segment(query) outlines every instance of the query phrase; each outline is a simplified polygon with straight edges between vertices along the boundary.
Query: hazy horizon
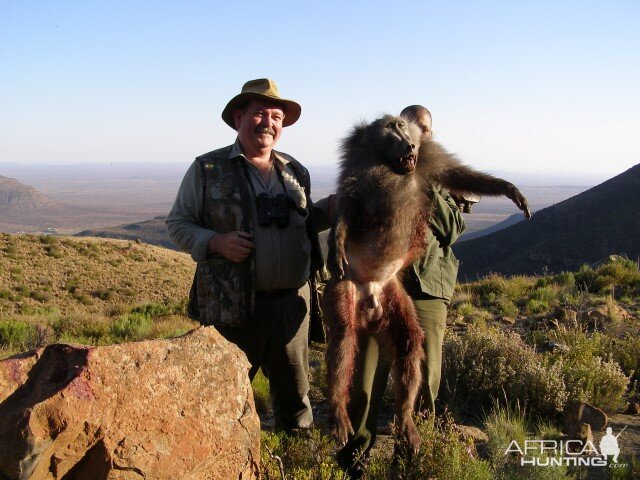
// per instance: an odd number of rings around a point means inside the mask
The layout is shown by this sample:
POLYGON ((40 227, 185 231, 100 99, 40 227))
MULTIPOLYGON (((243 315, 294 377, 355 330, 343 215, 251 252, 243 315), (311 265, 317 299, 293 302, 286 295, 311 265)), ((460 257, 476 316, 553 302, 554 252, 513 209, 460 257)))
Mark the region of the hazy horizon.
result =
POLYGON ((268 76, 276 80, 283 97, 295 99, 302 105, 301 121, 285 130, 277 148, 293 155, 308 166, 335 164, 339 143, 355 123, 420 102, 433 112, 435 138, 469 165, 482 170, 609 178, 640 162, 640 144, 635 140, 640 129, 640 63, 639 2, 448 2, 326 2, 316 4, 282 1, 263 9, 264 4, 190 1, 175 3, 66 1, 2 2, 0 10, 0 162, 17 162, 24 165, 71 163, 142 163, 190 162, 196 155, 233 143, 236 133, 221 121, 220 112, 246 80, 268 76))

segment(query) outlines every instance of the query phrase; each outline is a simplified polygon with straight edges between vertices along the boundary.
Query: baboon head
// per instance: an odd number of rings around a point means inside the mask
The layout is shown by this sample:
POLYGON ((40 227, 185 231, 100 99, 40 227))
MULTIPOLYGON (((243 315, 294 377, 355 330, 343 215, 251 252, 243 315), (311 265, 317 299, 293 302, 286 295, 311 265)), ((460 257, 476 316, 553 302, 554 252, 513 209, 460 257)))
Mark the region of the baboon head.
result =
POLYGON ((420 141, 420 133, 417 127, 400 117, 385 115, 368 125, 365 130, 363 141, 379 155, 383 157, 386 163, 398 174, 409 174, 415 170, 418 157, 418 152, 420 141))

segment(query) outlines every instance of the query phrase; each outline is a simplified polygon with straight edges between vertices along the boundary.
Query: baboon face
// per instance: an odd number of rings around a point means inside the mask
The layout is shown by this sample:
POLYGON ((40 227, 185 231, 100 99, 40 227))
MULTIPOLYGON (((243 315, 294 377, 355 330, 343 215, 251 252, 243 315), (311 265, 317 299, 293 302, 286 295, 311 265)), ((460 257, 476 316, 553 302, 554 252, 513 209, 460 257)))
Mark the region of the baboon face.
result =
POLYGON ((385 116, 371 123, 368 129, 367 140, 378 152, 382 154, 389 165, 396 173, 403 174, 409 174, 415 170, 418 156, 419 141, 420 135, 416 126, 408 123, 403 119, 399 117, 389 116, 385 116))

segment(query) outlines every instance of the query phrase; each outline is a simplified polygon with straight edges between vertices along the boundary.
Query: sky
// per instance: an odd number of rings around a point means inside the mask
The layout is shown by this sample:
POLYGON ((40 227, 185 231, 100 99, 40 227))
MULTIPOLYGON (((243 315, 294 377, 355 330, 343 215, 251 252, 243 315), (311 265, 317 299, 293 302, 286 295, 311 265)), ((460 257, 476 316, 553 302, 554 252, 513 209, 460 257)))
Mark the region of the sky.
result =
POLYGON ((312 2, 272 1, 58 1, 0 0, 0 162, 27 165, 91 163, 184 163, 185 169, 196 155, 233 143, 236 133, 222 122, 220 113, 246 80, 268 76, 276 81, 283 97, 294 99, 302 105, 302 119, 284 131, 277 147, 310 166, 337 165, 339 142, 356 122, 373 119, 386 112, 396 113, 409 104, 425 104, 433 113, 435 138, 472 167, 490 171, 609 178, 640 162, 640 28, 640 2, 635 1, 335 1, 312 2))

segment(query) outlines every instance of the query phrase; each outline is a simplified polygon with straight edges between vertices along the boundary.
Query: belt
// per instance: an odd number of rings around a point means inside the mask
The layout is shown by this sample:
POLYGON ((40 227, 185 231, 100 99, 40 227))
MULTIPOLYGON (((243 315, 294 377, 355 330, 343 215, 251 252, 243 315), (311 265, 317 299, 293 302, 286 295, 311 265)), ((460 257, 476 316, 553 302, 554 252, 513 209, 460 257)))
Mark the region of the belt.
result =
POLYGON ((280 298, 290 293, 299 291, 298 290, 298 288, 294 288, 290 289, 275 290, 267 291, 260 291, 256 292, 256 295, 265 298, 280 298))

